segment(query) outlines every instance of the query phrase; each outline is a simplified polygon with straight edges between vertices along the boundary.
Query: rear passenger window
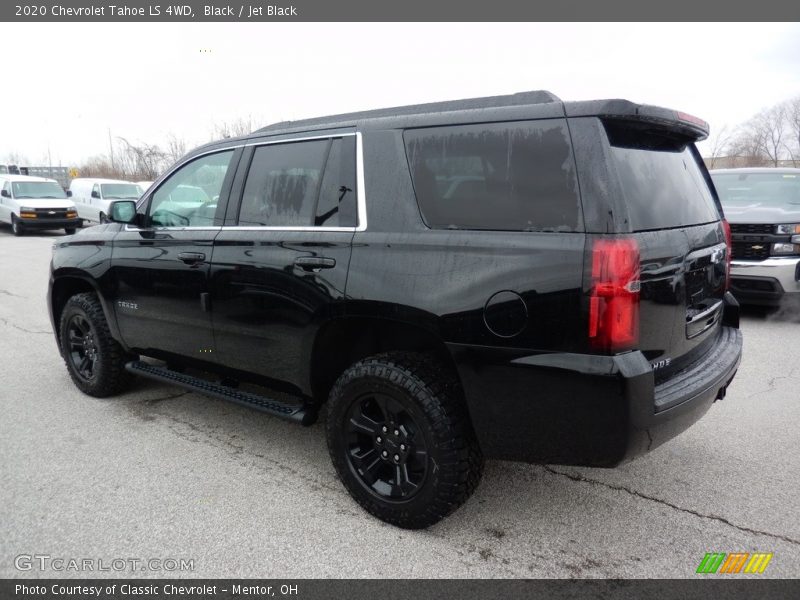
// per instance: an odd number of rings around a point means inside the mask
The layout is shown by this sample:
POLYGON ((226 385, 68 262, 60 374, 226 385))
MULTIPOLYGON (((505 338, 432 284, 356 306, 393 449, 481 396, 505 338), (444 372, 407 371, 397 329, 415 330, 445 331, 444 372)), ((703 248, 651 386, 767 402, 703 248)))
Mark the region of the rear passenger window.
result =
POLYGON ((247 174, 238 221, 239 226, 296 226, 351 227, 356 225, 355 158, 355 136, 339 138, 266 145, 256 148, 247 174))
POLYGON ((414 188, 423 218, 429 227, 437 229, 464 229, 530 231, 578 231, 580 226, 580 202, 571 145, 566 123, 562 120, 454 126, 407 130, 404 137, 414 188))
POLYGON ((353 227, 357 226, 356 173, 355 158, 356 154, 355 135, 333 140, 321 186, 319 200, 315 214, 314 225, 329 227, 335 226, 342 227, 353 227))

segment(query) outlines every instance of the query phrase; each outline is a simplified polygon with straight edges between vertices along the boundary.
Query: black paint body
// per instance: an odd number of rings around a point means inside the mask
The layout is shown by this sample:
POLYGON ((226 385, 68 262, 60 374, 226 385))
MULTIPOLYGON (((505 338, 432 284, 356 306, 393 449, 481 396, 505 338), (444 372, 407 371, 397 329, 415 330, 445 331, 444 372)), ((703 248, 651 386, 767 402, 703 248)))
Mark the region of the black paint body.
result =
MULTIPOLYGON (((478 440, 487 456, 529 461, 612 466, 660 444, 695 422, 724 391, 738 367, 741 351, 736 302, 724 290, 724 271, 709 262, 709 250, 725 243, 721 222, 644 232, 631 232, 623 199, 609 162, 602 117, 635 118, 651 109, 658 119, 674 113, 619 101, 569 103, 533 96, 416 110, 382 111, 272 126, 244 138, 227 140, 195 150, 194 155, 228 147, 239 147, 220 194, 214 227, 203 230, 146 227, 148 195, 137 204, 144 226, 112 224, 86 229, 60 243, 54 252, 49 300, 54 324, 69 291, 97 290, 115 336, 128 350, 288 389, 312 402, 323 403, 334 378, 352 361, 377 350, 416 349, 436 352, 458 371, 478 440), (575 232, 433 230, 426 225, 416 199, 403 137, 406 128, 547 119, 567 131, 560 165, 573 180, 580 203, 580 224, 575 232), (244 229, 235 227, 247 163, 239 157, 258 142, 340 134, 359 132, 363 146, 363 194, 366 201, 367 226, 339 231, 244 229), (587 337, 590 249, 597 237, 620 234, 636 237, 641 253, 640 341, 637 347, 614 356, 591 349, 587 337), (696 299, 721 302, 710 327, 690 339, 688 326, 696 299), (332 259, 327 268, 304 268, 298 259, 332 259), (202 253, 205 259, 186 265, 177 254, 202 253)), ((687 138, 701 135, 686 125, 670 124, 687 138)), ((150 188, 155 191, 168 174, 150 188)))

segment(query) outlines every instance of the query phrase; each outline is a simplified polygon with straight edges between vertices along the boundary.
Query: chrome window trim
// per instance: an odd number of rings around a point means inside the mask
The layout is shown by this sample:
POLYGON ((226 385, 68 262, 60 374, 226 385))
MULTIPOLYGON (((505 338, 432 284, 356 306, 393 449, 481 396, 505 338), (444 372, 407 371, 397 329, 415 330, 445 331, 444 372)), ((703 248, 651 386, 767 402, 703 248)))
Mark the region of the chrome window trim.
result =
MULTIPOLYGON (((158 227, 147 231, 173 231, 196 230, 212 231, 217 230, 261 231, 336 232, 359 232, 367 230, 367 218, 362 136, 361 132, 345 132, 347 133, 332 134, 275 140, 268 140, 228 146, 199 153, 181 162, 158 180, 159 185, 186 164, 204 156, 211 154, 219 153, 239 148, 326 139, 331 139, 356 136, 356 166, 357 208, 358 226, 354 227, 296 226, 238 226, 234 225, 209 227, 194 226, 180 227, 158 227)), ((124 231, 146 231, 127 224, 124 231)), ((155 187, 149 197, 159 189, 155 187)))
POLYGON ((218 231, 223 228, 220 226, 193 226, 179 227, 175 226, 169 227, 156 227, 148 229, 141 229, 125 223, 124 231, 134 232, 137 231, 150 231, 154 232, 169 231, 218 231))

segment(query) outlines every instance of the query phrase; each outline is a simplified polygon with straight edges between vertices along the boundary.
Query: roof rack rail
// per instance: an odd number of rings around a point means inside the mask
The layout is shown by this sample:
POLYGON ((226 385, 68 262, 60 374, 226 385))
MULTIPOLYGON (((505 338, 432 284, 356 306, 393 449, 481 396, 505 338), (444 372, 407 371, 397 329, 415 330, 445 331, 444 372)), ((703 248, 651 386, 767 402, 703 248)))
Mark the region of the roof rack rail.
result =
POLYGON ((259 129, 255 132, 267 132, 295 127, 313 126, 329 123, 334 124, 386 117, 404 116, 485 108, 495 108, 561 102, 560 98, 546 90, 520 92, 515 94, 436 102, 363 111, 292 121, 286 121, 275 123, 259 129))

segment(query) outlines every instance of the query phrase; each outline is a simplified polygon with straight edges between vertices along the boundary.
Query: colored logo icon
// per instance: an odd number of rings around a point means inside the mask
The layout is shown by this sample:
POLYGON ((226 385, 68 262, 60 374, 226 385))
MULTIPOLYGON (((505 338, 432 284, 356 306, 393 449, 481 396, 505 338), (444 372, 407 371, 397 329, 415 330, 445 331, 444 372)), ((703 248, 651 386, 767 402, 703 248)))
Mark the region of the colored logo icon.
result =
POLYGON ((754 574, 760 574, 764 572, 773 556, 773 553, 706 553, 695 573, 706 574, 737 574, 741 573, 754 574))

